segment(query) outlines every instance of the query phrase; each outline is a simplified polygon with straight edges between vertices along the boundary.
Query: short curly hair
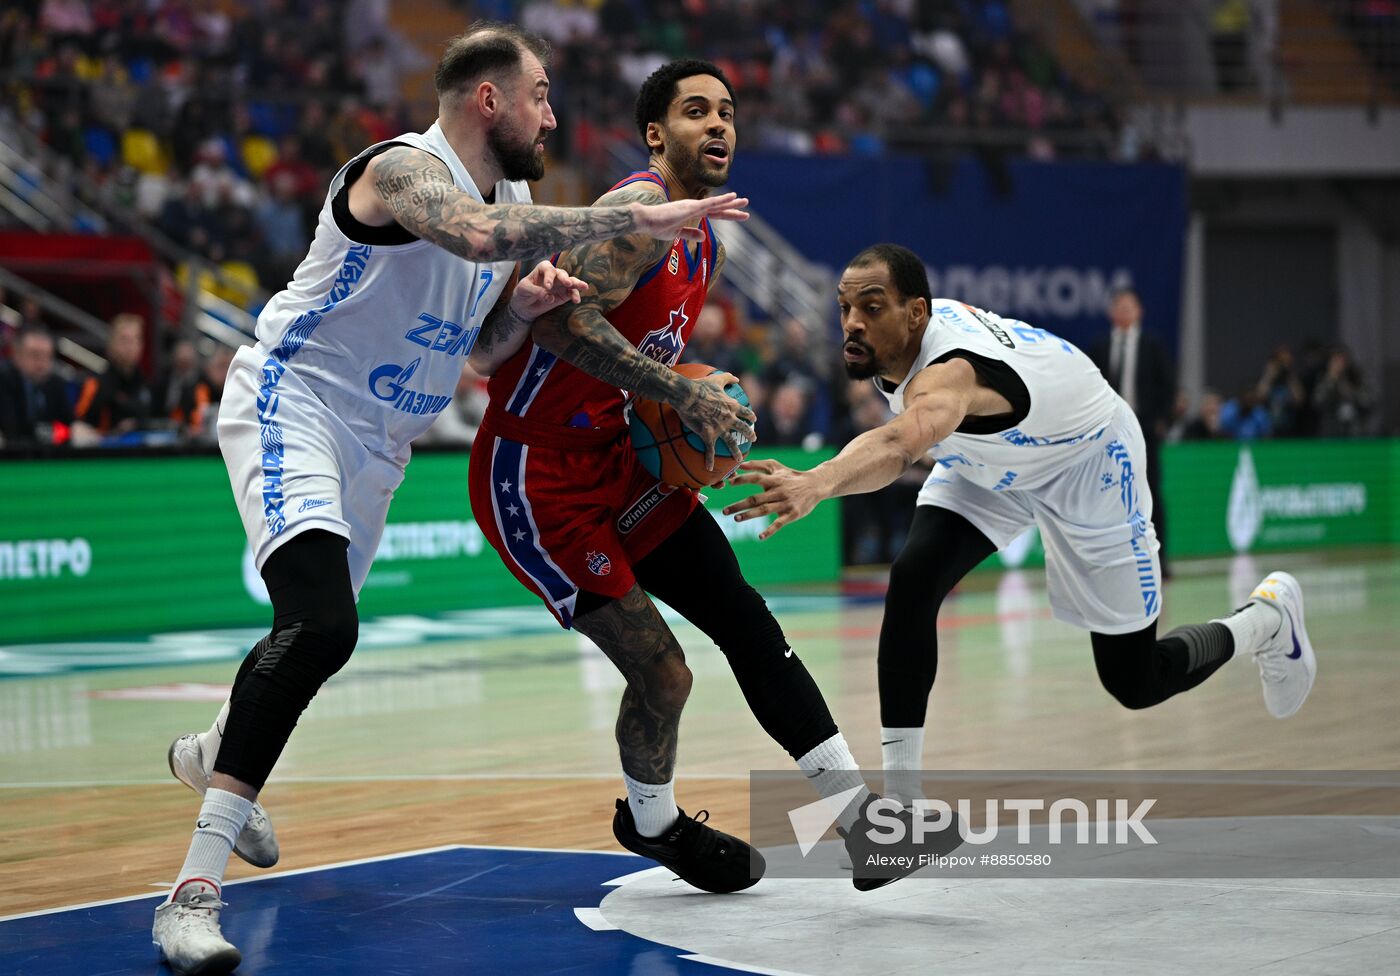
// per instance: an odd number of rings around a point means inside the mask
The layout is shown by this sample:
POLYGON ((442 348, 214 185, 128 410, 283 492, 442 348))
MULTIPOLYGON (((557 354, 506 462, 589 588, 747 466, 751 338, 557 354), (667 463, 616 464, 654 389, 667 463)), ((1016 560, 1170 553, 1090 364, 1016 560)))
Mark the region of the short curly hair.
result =
POLYGON ((709 75, 720 81, 725 87, 732 102, 736 101, 733 86, 722 70, 712 62, 698 59, 682 59, 665 64, 652 73, 643 84, 638 95, 635 108, 635 120, 640 134, 645 142, 647 129, 650 123, 663 121, 670 103, 675 96, 678 82, 686 78, 698 75, 709 75))
POLYGON ((931 303, 932 296, 926 268, 923 261, 910 249, 891 243, 880 243, 865 248, 848 262, 847 267, 864 267, 882 263, 889 272, 891 281, 903 299, 921 298, 931 303))

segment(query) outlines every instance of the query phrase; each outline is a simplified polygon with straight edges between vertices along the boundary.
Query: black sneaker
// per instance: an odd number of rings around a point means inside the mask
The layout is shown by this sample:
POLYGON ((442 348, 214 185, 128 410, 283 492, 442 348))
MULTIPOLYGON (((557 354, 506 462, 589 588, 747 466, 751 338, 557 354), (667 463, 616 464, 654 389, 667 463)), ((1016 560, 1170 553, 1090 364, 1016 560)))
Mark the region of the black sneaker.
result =
POLYGON ((843 838, 852 866, 852 881, 856 890, 869 891, 899 880, 932 863, 932 859, 946 855, 961 845, 963 841, 955 813, 948 826, 934 833, 927 833, 918 844, 913 839, 913 813, 908 807, 893 815, 904 823, 903 839, 896 843, 881 843, 872 838, 886 832, 875 827, 869 819, 870 806, 882 797, 872 794, 866 801, 850 831, 838 827, 837 832, 843 838))
POLYGON ((692 886, 713 893, 731 893, 751 887, 761 879, 766 866, 764 858, 746 842, 707 826, 708 811, 702 809, 694 819, 680 811, 677 821, 666 833, 652 839, 638 834, 627 800, 617 799, 612 831, 619 843, 629 851, 657 861, 692 886))

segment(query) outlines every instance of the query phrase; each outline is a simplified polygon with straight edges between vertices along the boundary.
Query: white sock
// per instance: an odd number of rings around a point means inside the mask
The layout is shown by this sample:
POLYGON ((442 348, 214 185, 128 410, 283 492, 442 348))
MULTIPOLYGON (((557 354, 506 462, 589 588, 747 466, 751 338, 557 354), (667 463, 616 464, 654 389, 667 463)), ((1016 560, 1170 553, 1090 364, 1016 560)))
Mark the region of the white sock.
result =
POLYGON ((923 794, 921 779, 916 773, 922 768, 922 755, 924 735, 924 727, 893 728, 881 727, 881 736, 885 795, 898 798, 906 805, 923 794))
POLYGON ((229 714, 231 701, 226 699, 210 729, 199 735, 202 756, 205 766, 205 774, 212 776, 214 764, 219 750, 229 714))
POLYGON ((674 778, 663 784, 647 784, 633 779, 624 773, 623 778, 628 791, 628 802, 638 834, 645 837, 657 837, 671 827, 679 817, 679 811, 674 799, 674 778))
POLYGON ((1259 650, 1277 633, 1283 622, 1282 609, 1263 601, 1254 601, 1228 615, 1211 621, 1225 626, 1231 633, 1236 653, 1241 655, 1259 650))
POLYGON ((832 797, 853 788, 860 788, 838 818, 843 828, 850 829, 857 817, 862 806, 871 794, 859 772, 859 768, 843 736, 838 732, 798 759, 798 764, 822 797, 832 797))
POLYGON ((187 856, 169 897, 173 901, 187 882, 202 882, 219 892, 223 883, 223 878, 235 840, 250 816, 253 802, 230 792, 212 788, 205 793, 187 856))

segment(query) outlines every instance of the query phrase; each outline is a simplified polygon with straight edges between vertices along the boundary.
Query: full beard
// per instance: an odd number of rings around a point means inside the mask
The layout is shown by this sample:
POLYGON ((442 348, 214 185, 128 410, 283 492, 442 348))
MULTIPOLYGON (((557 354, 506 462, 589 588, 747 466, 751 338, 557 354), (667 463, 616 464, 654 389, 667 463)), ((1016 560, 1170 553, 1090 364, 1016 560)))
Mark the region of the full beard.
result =
POLYGON ((676 160, 673 169, 676 173, 688 173, 696 184, 712 188, 716 188, 726 185, 729 175, 729 165, 717 170, 709 167, 701 157, 700 153, 693 150, 678 147, 676 151, 684 155, 676 160))
POLYGON ((492 128, 487 135, 487 144, 501 168, 504 179, 511 181, 537 181, 543 178, 545 169, 543 154, 536 151, 536 139, 522 140, 517 128, 502 125, 492 128))

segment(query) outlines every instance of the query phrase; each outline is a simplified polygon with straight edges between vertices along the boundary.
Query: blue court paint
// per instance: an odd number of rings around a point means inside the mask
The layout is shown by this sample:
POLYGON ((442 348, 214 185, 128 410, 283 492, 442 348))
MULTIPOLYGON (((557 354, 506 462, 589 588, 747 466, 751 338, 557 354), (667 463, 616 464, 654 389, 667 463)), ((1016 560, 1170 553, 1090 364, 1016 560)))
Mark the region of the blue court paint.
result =
MULTIPOLYGON (((682 958, 686 952, 615 930, 593 931, 575 916, 575 907, 597 907, 609 890, 604 883, 652 864, 633 855, 463 847, 233 883, 226 887, 223 932, 244 954, 239 976, 302 976, 325 973, 341 976, 439 976, 456 973, 591 976, 622 974, 710 976, 735 970, 682 958)), ((153 911, 161 895, 0 922, 0 973, 12 976, 102 976, 169 974, 149 936, 153 911)), ((696 891, 695 898, 747 897, 710 895, 696 891)))

